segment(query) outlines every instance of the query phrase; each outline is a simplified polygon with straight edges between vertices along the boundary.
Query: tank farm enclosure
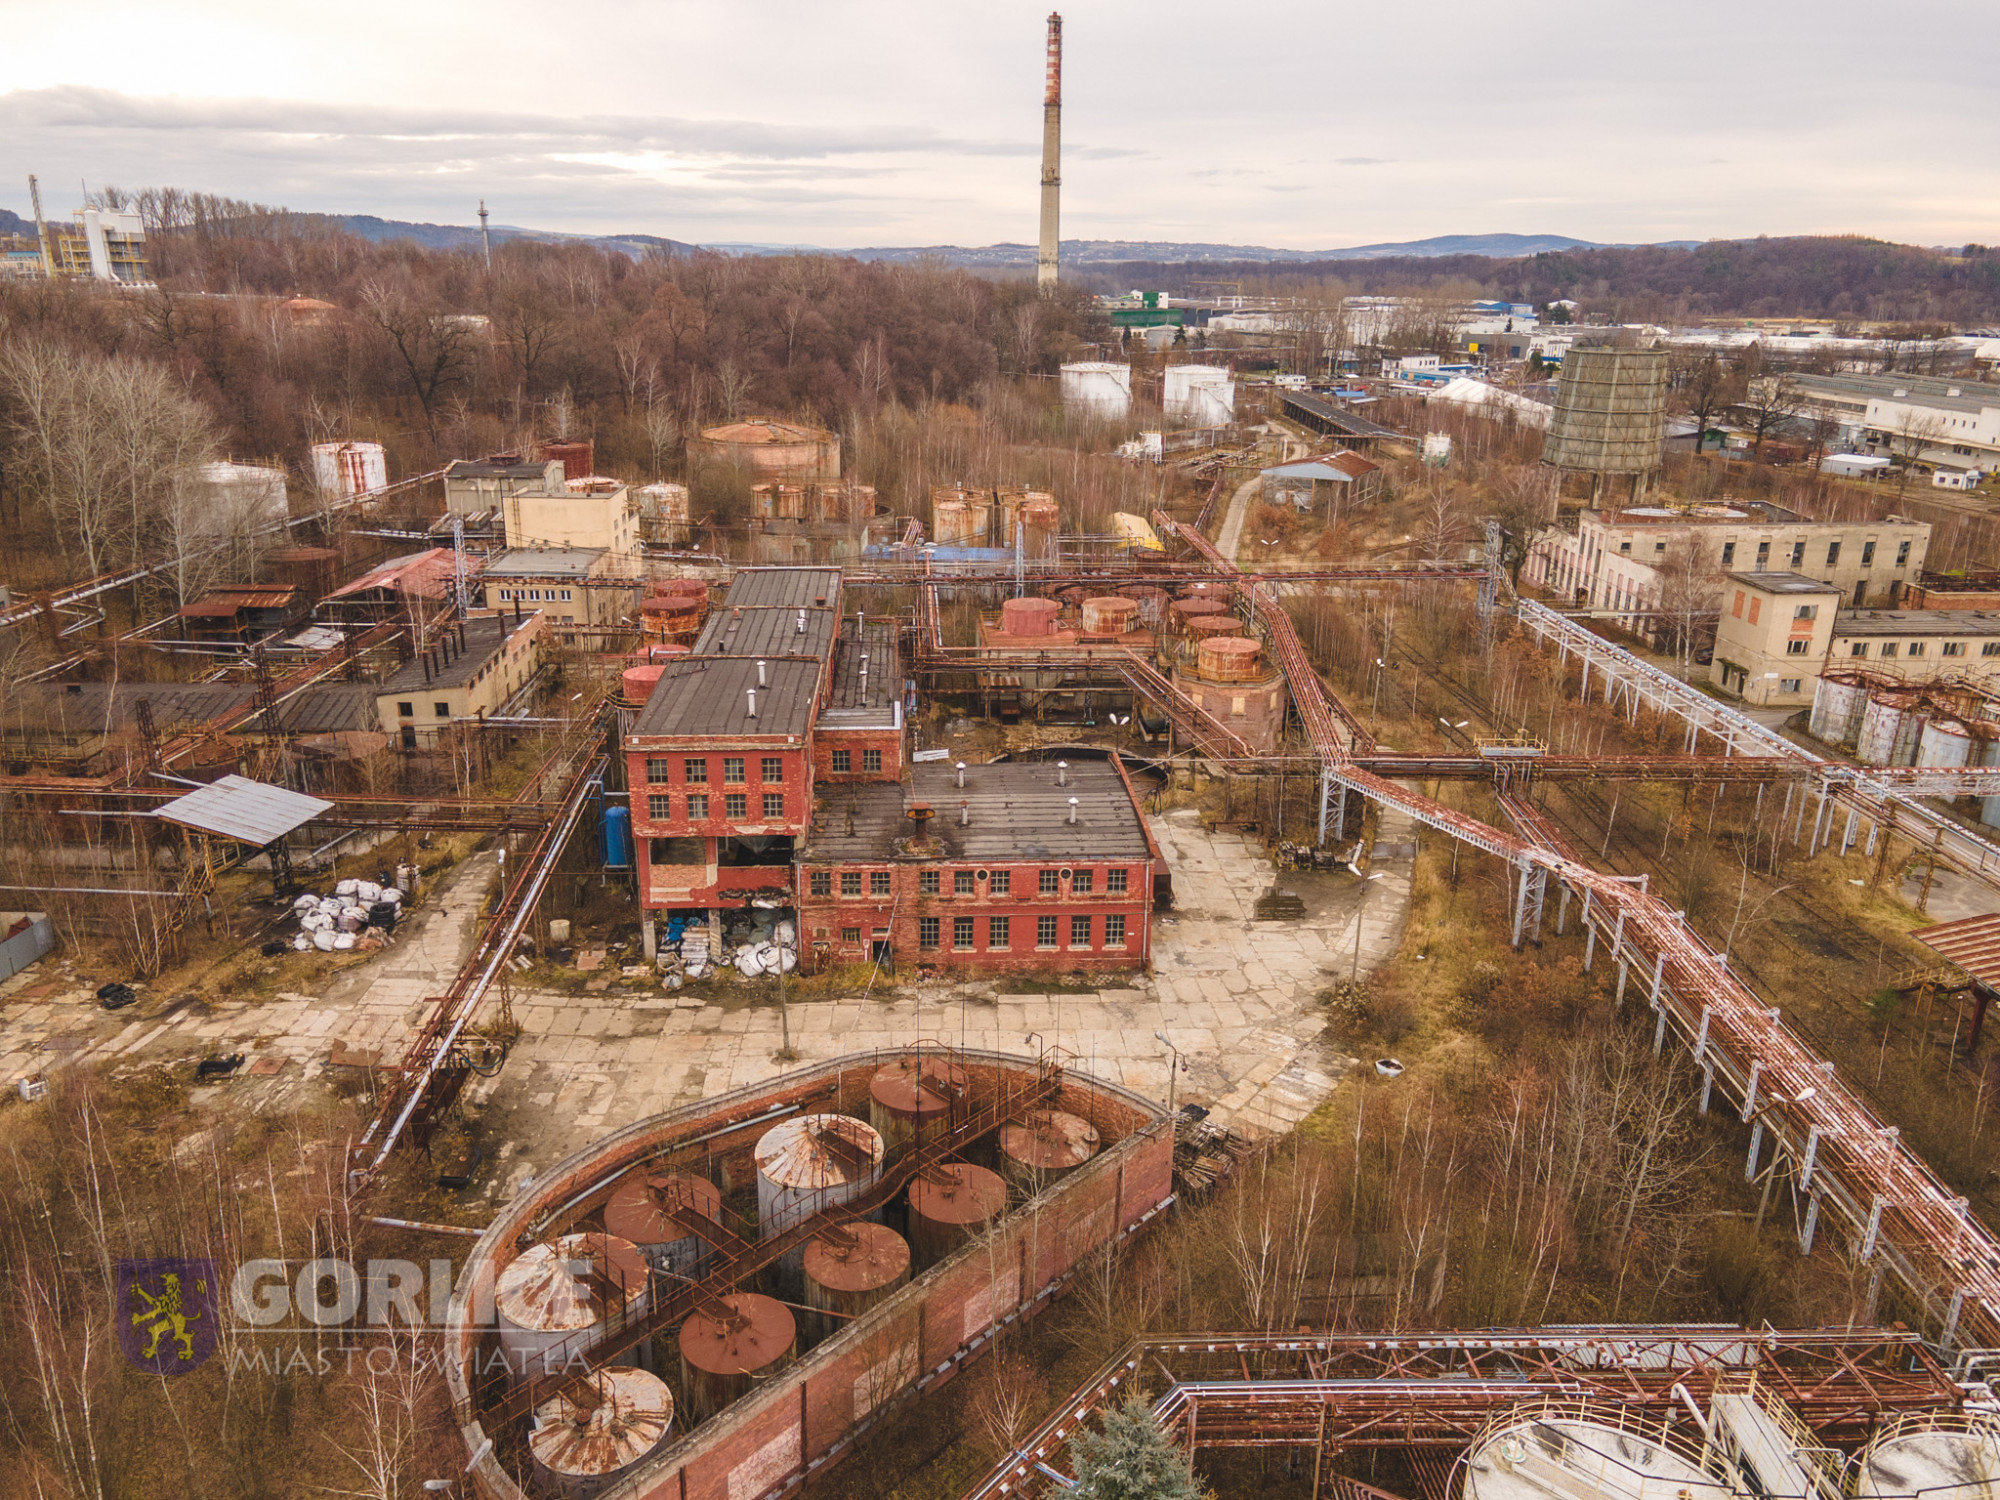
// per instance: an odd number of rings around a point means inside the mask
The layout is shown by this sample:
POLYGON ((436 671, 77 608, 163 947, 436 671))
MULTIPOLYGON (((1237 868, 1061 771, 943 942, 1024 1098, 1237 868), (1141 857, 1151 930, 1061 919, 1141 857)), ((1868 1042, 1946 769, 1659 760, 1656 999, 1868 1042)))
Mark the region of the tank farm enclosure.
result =
POLYGON ((474 1248, 450 1306, 445 1336, 447 1379, 475 1493, 497 1500, 606 1494, 667 1500, 747 1500, 786 1493, 841 1456, 872 1421, 944 1381, 988 1346, 996 1329, 1037 1311, 1090 1253, 1147 1226, 1172 1203, 1172 1128, 1158 1103, 1067 1068, 1064 1055, 1014 1056, 925 1045, 843 1057, 638 1122, 555 1165, 501 1212, 474 1248))

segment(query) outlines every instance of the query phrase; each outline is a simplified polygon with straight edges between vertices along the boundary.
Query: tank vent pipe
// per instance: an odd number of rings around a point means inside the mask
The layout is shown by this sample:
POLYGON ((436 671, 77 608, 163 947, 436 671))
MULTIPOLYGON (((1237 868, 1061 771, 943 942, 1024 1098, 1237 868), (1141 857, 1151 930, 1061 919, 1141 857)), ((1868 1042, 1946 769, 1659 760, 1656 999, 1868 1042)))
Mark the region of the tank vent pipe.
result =
POLYGON ((1057 781, 1059 786, 1066 786, 1068 766, 1066 761, 1058 761, 1057 766, 1057 781))
POLYGON ((747 717, 753 719, 757 718, 756 697, 756 691, 753 687, 746 690, 747 702, 747 717))
POLYGON ((1072 825, 1077 824, 1079 799, 1073 796, 1068 799, 1068 823, 1072 825))

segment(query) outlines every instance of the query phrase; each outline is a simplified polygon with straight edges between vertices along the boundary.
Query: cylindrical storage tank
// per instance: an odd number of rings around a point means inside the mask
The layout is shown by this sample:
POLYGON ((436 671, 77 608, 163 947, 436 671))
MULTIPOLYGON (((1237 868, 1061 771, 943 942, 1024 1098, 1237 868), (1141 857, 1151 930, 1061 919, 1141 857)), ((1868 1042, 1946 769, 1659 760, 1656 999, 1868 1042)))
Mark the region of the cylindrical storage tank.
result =
POLYGON ((965 501, 969 513, 968 522, 970 539, 974 545, 990 547, 1000 546, 993 525, 993 507, 990 496, 982 492, 969 492, 965 501))
POLYGON ((1059 366, 1059 389, 1066 412, 1073 416, 1102 420, 1118 420, 1127 416, 1130 405, 1131 366, 1099 361, 1086 361, 1059 366))
POLYGON ((603 1216, 606 1232, 632 1242, 654 1269, 681 1278, 698 1278, 706 1273, 711 1247, 675 1216, 680 1209, 710 1221, 720 1221, 722 1206, 721 1191, 708 1179, 687 1173, 643 1170, 632 1173, 621 1181, 605 1204, 603 1216))
POLYGON ((1138 612, 1138 605, 1132 600, 1117 596, 1085 598, 1081 608, 1083 633, 1117 635, 1130 630, 1138 612))
POLYGON ((1863 712, 1857 737, 1857 759, 1866 765, 1890 765, 1904 716, 1901 705, 1889 696, 1869 698, 1863 712))
POLYGON ((562 461, 565 482, 594 476, 592 443, 588 441, 555 441, 538 443, 537 456, 539 462, 562 461))
POLYGON ((1192 620, 1228 614, 1227 606, 1221 600, 1207 597, 1191 597, 1174 601, 1169 607, 1168 616, 1175 624, 1183 628, 1192 620))
POLYGON ((1220 636, 1202 640, 1197 649, 1197 673, 1205 679, 1220 682, 1242 682, 1257 681, 1267 675, 1261 660, 1262 645, 1255 640, 1241 636, 1220 636))
POLYGON ((1869 1443, 1855 1459, 1853 1493, 1860 1500, 1889 1500, 1893 1497, 1949 1494, 1956 1500, 1996 1500, 2000 1495, 2000 1425, 1986 1414, 1914 1415, 1893 1425, 1869 1443))
POLYGON ((964 501, 949 500, 936 503, 933 508, 933 540, 940 545, 964 546, 972 543, 972 510, 964 501))
POLYGON ((805 517, 805 493, 802 487, 796 485, 782 484, 777 486, 776 514, 779 519, 802 521, 805 517))
POLYGON ((684 1322, 678 1336, 684 1397, 692 1417, 698 1420, 713 1416, 789 1363, 796 1351, 797 1331, 793 1313, 779 1300, 754 1293, 736 1293, 719 1298, 724 1311, 697 1312, 684 1322))
POLYGON ((1131 600, 1137 605, 1137 618, 1146 628, 1158 629, 1163 620, 1168 601, 1168 595, 1164 589, 1148 585, 1135 585, 1119 589, 1121 596, 1131 600))
POLYGON ((949 1129, 954 1101, 966 1099, 966 1076, 963 1070, 938 1058, 904 1058, 878 1069, 870 1084, 870 1120, 888 1152, 894 1152, 941 1125, 949 1129))
POLYGON ((1897 766, 1914 766, 1923 729, 1930 720, 1929 710, 1912 706, 1904 711, 1898 724, 1889 764, 1897 766))
POLYGON ((1055 556, 1057 537, 1060 523, 1058 506, 1052 497, 1032 495, 1022 509, 1022 523, 1025 535, 1023 545, 1025 556, 1032 560, 1045 560, 1055 556))
POLYGON ((1243 622, 1231 613, 1191 616, 1186 623, 1186 633, 1198 642, 1239 635, 1243 628, 1243 622))
MULTIPOLYGON (((882 1138, 869 1123, 839 1113, 798 1116, 772 1127, 759 1139, 753 1153, 757 1172, 760 1237, 767 1239, 782 1235, 821 1210, 845 1203, 867 1190, 879 1178, 885 1153, 882 1138)), ((798 1251, 786 1259, 795 1271, 798 1251)))
POLYGON ((554 1396, 536 1407, 528 1439, 537 1488, 575 1500, 589 1500, 621 1480, 633 1467, 660 1450, 672 1425, 675 1404, 669 1387, 655 1375, 634 1368, 606 1368, 569 1382, 554 1396))
POLYGON ((1009 636, 1036 637, 1048 635, 1053 631, 1061 610, 1061 603, 1053 598, 1023 597, 1003 601, 1001 609, 1001 630, 1009 636))
POLYGON ((1608 1411, 1596 1421, 1587 1407, 1575 1411, 1508 1414, 1490 1423, 1466 1454, 1461 1500, 1514 1500, 1524 1492, 1606 1494, 1602 1475, 1616 1475, 1615 1492, 1626 1500, 1720 1500, 1731 1492, 1704 1468, 1701 1454, 1669 1434, 1664 1423, 1648 1427, 1617 1411, 1608 1411))
POLYGON ((348 498, 381 489, 387 486, 386 455, 382 444, 370 442, 332 442, 313 445, 311 452, 315 484, 322 495, 331 498, 348 498))
POLYGON ((605 807, 602 826, 603 862, 606 869, 630 869, 633 865, 633 850, 631 830, 631 812, 628 806, 613 804, 605 807))
POLYGON ((1809 727, 1813 737, 1832 743, 1854 744, 1868 700, 1868 689, 1866 681, 1829 674, 1820 678, 1816 687, 1809 727))
MULTIPOLYGON (((592 1349, 608 1334, 645 1312, 651 1268, 628 1240, 601 1233, 583 1231, 531 1246, 501 1272, 495 1285, 495 1307, 501 1347, 515 1380, 558 1371, 572 1355, 592 1349)), ((636 1357, 630 1352, 618 1358, 625 1363, 636 1357)))
POLYGON ((655 585, 655 593, 666 598, 703 603, 707 601, 709 585, 700 578, 681 577, 662 580, 655 585))
POLYGON ((647 701, 665 669, 663 665, 650 664, 625 668, 620 676, 624 701, 629 706, 641 706, 647 701))
POLYGON ((751 514, 754 519, 763 520, 775 519, 776 513, 776 497, 777 485, 770 483, 764 483, 751 486, 751 514))
POLYGON ((907 1242, 887 1226, 863 1221, 825 1230, 806 1245, 803 1258, 804 1298, 807 1306, 835 1316, 807 1315, 807 1335, 813 1343, 830 1336, 852 1319, 879 1303, 908 1281, 911 1270, 911 1249, 907 1242))
POLYGON ((999 1152, 1002 1174, 1011 1185, 1030 1197, 1049 1183, 1093 1158, 1099 1146, 1098 1132, 1090 1122, 1074 1114, 1056 1110, 1040 1109, 1031 1111, 1023 1120, 1003 1125, 999 1133, 999 1152))
POLYGON ((969 1240, 978 1236, 1007 1210, 1008 1196, 1006 1184, 997 1173, 971 1163, 954 1162, 926 1169, 911 1184, 908 1191, 908 1224, 912 1248, 920 1269, 927 1269, 969 1240))
POLYGON ((1913 765, 1924 767, 1962 767, 1971 764, 1971 755, 1975 740, 1969 727, 1956 719, 1940 717, 1925 723, 1920 732, 1913 765))

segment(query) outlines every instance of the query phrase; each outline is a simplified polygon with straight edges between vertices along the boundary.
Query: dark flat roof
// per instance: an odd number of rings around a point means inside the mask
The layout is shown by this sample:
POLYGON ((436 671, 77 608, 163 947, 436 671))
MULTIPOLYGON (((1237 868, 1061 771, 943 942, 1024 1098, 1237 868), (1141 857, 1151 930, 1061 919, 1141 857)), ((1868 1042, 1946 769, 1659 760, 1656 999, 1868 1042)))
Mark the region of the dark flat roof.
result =
POLYGON ((816 798, 813 823, 801 859, 816 862, 882 862, 898 857, 897 844, 911 834, 907 805, 925 802, 935 810, 929 828, 943 848, 931 860, 967 863, 1144 861, 1151 857, 1142 817, 1117 768, 1106 760, 1071 763, 1066 785, 1058 786, 1055 763, 968 763, 965 788, 957 787, 955 765, 944 761, 913 766, 909 785, 869 784, 823 788, 816 798), (1077 822, 1068 822, 1070 798, 1077 798, 1077 822), (959 825, 960 802, 965 802, 969 824, 959 825))
POLYGON ((477 672, 498 653, 509 638, 533 618, 533 611, 519 616, 504 614, 476 616, 464 622, 464 651, 458 652, 455 631, 452 637, 453 660, 441 664, 426 677, 424 660, 419 657, 406 662, 374 689, 377 695, 461 686, 471 681, 477 672))
POLYGON ((1730 572, 1727 577, 1773 593, 1814 594, 1842 594, 1842 590, 1837 586, 1791 572, 1730 572))
POLYGON ((472 478, 540 479, 545 475, 548 462, 561 462, 555 459, 542 462, 496 463, 487 459, 460 459, 449 462, 444 473, 447 479, 472 478))
POLYGON ((810 607, 819 602, 838 609, 841 570, 833 567, 760 567, 740 569, 733 575, 722 604, 729 607, 810 607))
POLYGON ((319 734, 378 730, 380 726, 376 709, 376 700, 380 691, 374 684, 316 684, 278 707, 280 725, 287 731, 300 734, 319 734))
POLYGON ((2000 613, 1968 610, 1842 610, 1835 615, 1834 636, 1840 638, 1859 636, 1881 637, 1904 636, 2000 636, 2000 613))
POLYGON ((847 618, 836 646, 830 702, 820 715, 820 728, 833 730, 892 729, 897 727, 902 678, 898 647, 898 629, 892 621, 866 624, 858 638, 856 623, 847 618), (868 659, 865 679, 860 669, 863 652, 868 659))
POLYGON ((694 655, 777 656, 810 656, 824 660, 831 651, 839 621, 831 607, 807 607, 725 606, 712 612, 695 644, 694 655))
POLYGON ((0 724, 57 733, 93 733, 126 728, 136 723, 139 701, 150 701, 156 727, 164 736, 186 721, 205 721, 249 705, 255 698, 256 688, 251 684, 95 683, 72 684, 21 684, 13 689, 0 713, 0 724))
POLYGON ((679 657, 666 668, 629 733, 632 740, 654 737, 698 737, 737 738, 757 736, 803 737, 811 728, 823 663, 816 658, 713 656, 679 657), (750 690, 756 691, 757 718, 748 717, 750 690), (765 686, 758 687, 758 660, 764 662, 765 686))

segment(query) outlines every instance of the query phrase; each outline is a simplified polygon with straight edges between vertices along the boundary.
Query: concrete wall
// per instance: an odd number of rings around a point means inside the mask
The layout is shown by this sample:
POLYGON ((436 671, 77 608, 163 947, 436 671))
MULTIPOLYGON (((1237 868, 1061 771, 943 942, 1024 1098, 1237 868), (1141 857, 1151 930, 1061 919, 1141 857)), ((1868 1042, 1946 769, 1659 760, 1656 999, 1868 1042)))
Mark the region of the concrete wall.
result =
MULTIPOLYGON (((1120 1087, 1067 1075, 1056 1105, 1093 1121, 1107 1144, 1095 1159, 1008 1214, 987 1238, 961 1249, 724 1412, 695 1427, 612 1491, 622 1500, 753 1500, 812 1465, 840 1457, 863 1424, 940 1384, 987 1347, 996 1328, 1036 1311, 1091 1251, 1150 1222, 1172 1199, 1171 1137, 1161 1107, 1120 1087)), ((478 1320, 482 1293, 516 1252, 516 1240, 546 1209, 590 1190, 570 1216, 581 1217, 607 1197, 616 1172, 657 1154, 662 1147, 742 1120, 741 1128, 704 1146, 709 1174, 728 1187, 753 1171, 749 1154, 773 1103, 866 1115, 867 1087, 877 1068, 907 1055, 898 1051, 839 1059, 635 1124, 558 1165, 504 1210, 475 1247, 451 1304, 446 1337, 448 1383, 468 1453, 486 1438, 472 1403, 468 1365, 494 1337, 478 1320)), ((974 1096, 988 1098, 1004 1077, 1032 1077, 1034 1060, 972 1051, 951 1056, 966 1069, 974 1096)), ((522 1492, 490 1454, 471 1469, 475 1492, 489 1500, 522 1500, 522 1492)))

